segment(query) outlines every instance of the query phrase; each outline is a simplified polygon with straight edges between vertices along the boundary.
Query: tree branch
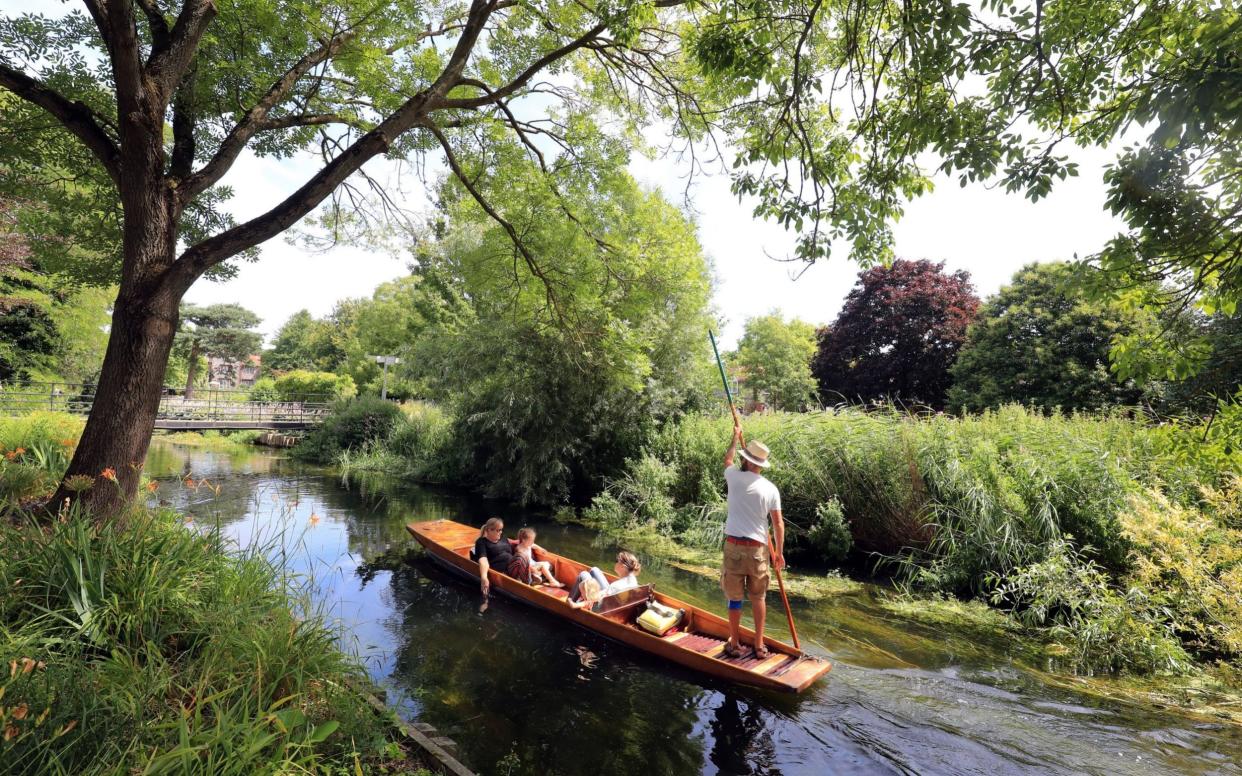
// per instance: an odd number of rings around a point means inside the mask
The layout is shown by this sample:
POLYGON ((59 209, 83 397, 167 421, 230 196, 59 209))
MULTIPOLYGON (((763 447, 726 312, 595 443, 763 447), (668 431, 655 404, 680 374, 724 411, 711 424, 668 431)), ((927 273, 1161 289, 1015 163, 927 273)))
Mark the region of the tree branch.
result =
POLYGON ((180 187, 180 197, 183 205, 217 182, 230 168, 254 134, 262 128, 269 112, 285 98, 300 78, 317 65, 335 55, 352 36, 351 32, 334 37, 295 63, 268 90, 263 97, 233 128, 221 144, 214 157, 202 168, 187 179, 180 187))
POLYGON ((164 102, 171 95, 191 64, 203 34, 217 12, 213 0, 186 0, 185 5, 170 33, 166 47, 154 46, 147 65, 148 72, 160 87, 164 102))
POLYGON ((21 98, 41 108, 59 121, 62 126, 80 140, 98 159, 114 182, 119 184, 120 155, 119 150, 112 138, 104 131, 96 115, 85 103, 71 101, 36 79, 0 63, 0 85, 21 98))
POLYGON ((171 30, 164 16, 163 10, 152 0, 136 0, 136 2, 143 11, 148 21, 153 43, 153 51, 167 50, 171 41, 170 34, 171 30))
POLYGON ((479 206, 498 224, 503 228, 533 275, 539 279, 545 288, 545 297, 559 320, 565 321, 564 315, 550 280, 511 223, 500 214, 482 195, 476 188, 459 163, 446 136, 434 123, 428 120, 421 125, 430 131, 440 144, 454 176, 459 180, 479 206))
POLYGON ((173 136, 174 140, 169 175, 175 181, 179 181, 191 174, 196 150, 194 132, 197 119, 197 110, 194 104, 194 94, 196 77, 195 69, 191 68, 187 76, 178 87, 173 103, 173 136))
POLYGON ((472 109, 495 103, 514 93, 528 82, 535 75, 556 61, 585 46, 601 34, 608 26, 602 22, 579 37, 543 56, 507 85, 488 92, 485 97, 471 98, 446 99, 442 103, 444 107, 462 109, 472 109))

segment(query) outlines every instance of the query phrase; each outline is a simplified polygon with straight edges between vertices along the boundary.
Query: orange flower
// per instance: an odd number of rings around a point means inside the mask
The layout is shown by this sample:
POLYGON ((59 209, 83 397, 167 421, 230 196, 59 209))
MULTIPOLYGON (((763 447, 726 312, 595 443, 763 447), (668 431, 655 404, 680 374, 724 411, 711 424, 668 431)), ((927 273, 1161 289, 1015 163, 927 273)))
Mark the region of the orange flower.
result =
POLYGON ((185 477, 184 483, 187 488, 196 488, 197 485, 194 479, 190 477, 185 477))
POLYGON ((102 471, 100 476, 111 481, 116 482, 117 480, 115 471, 113 467, 108 467, 102 471))
POLYGON ((10 461, 14 461, 17 455, 15 451, 11 451, 4 454, 5 458, 10 461))
POLYGON ((62 446, 69 447, 74 446, 77 441, 71 438, 67 438, 59 441, 62 446))
POLYGON ((154 493, 159 487, 159 483, 155 481, 149 481, 147 484, 146 489, 150 492, 154 493))
POLYGON ((26 449, 23 447, 19 447, 14 450, 15 454, 20 456, 26 452, 26 449))

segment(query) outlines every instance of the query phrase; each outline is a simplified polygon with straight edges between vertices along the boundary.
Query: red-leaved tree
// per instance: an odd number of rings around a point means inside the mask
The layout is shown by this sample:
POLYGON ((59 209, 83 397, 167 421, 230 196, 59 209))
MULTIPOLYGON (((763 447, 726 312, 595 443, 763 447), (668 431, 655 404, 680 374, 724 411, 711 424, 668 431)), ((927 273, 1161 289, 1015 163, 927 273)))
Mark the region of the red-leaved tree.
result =
POLYGON ((945 273, 943 262, 897 260, 891 265, 864 270, 833 325, 820 333, 818 351, 811 368, 827 403, 889 399, 943 408, 950 381, 949 372, 980 304, 966 271, 945 273))

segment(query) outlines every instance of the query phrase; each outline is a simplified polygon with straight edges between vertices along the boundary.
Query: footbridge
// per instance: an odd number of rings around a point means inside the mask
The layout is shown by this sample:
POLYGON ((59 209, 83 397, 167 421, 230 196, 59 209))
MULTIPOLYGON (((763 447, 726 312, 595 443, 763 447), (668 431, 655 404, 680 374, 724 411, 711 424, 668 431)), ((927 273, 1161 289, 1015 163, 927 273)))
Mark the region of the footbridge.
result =
MULTIPOLYGON (((184 389, 164 388, 154 428, 168 430, 239 430, 252 429, 275 430, 304 430, 320 425, 328 414, 331 402, 328 396, 310 396, 291 401, 272 401, 252 400, 245 390, 214 388, 195 389, 188 394, 184 389)), ((88 416, 93 406, 96 386, 65 383, 25 383, 18 385, 0 386, 0 416, 24 415, 39 411, 56 411, 88 416)))

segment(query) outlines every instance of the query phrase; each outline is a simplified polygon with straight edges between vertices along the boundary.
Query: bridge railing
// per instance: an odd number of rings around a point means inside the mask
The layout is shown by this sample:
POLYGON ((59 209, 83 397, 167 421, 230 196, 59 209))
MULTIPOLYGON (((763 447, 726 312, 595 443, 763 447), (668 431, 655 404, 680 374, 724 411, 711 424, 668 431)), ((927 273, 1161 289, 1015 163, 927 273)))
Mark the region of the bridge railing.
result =
MULTIPOLYGON (((303 425, 314 425, 322 421, 330 411, 332 402, 329 396, 315 396, 303 401, 251 401, 246 390, 207 388, 194 390, 188 399, 183 389, 165 388, 156 419, 171 421, 196 421, 239 424, 292 423, 303 425)), ((69 383, 25 383, 0 387, 0 415, 22 415, 40 411, 57 411, 75 414, 88 414, 93 406, 95 386, 69 383)))

